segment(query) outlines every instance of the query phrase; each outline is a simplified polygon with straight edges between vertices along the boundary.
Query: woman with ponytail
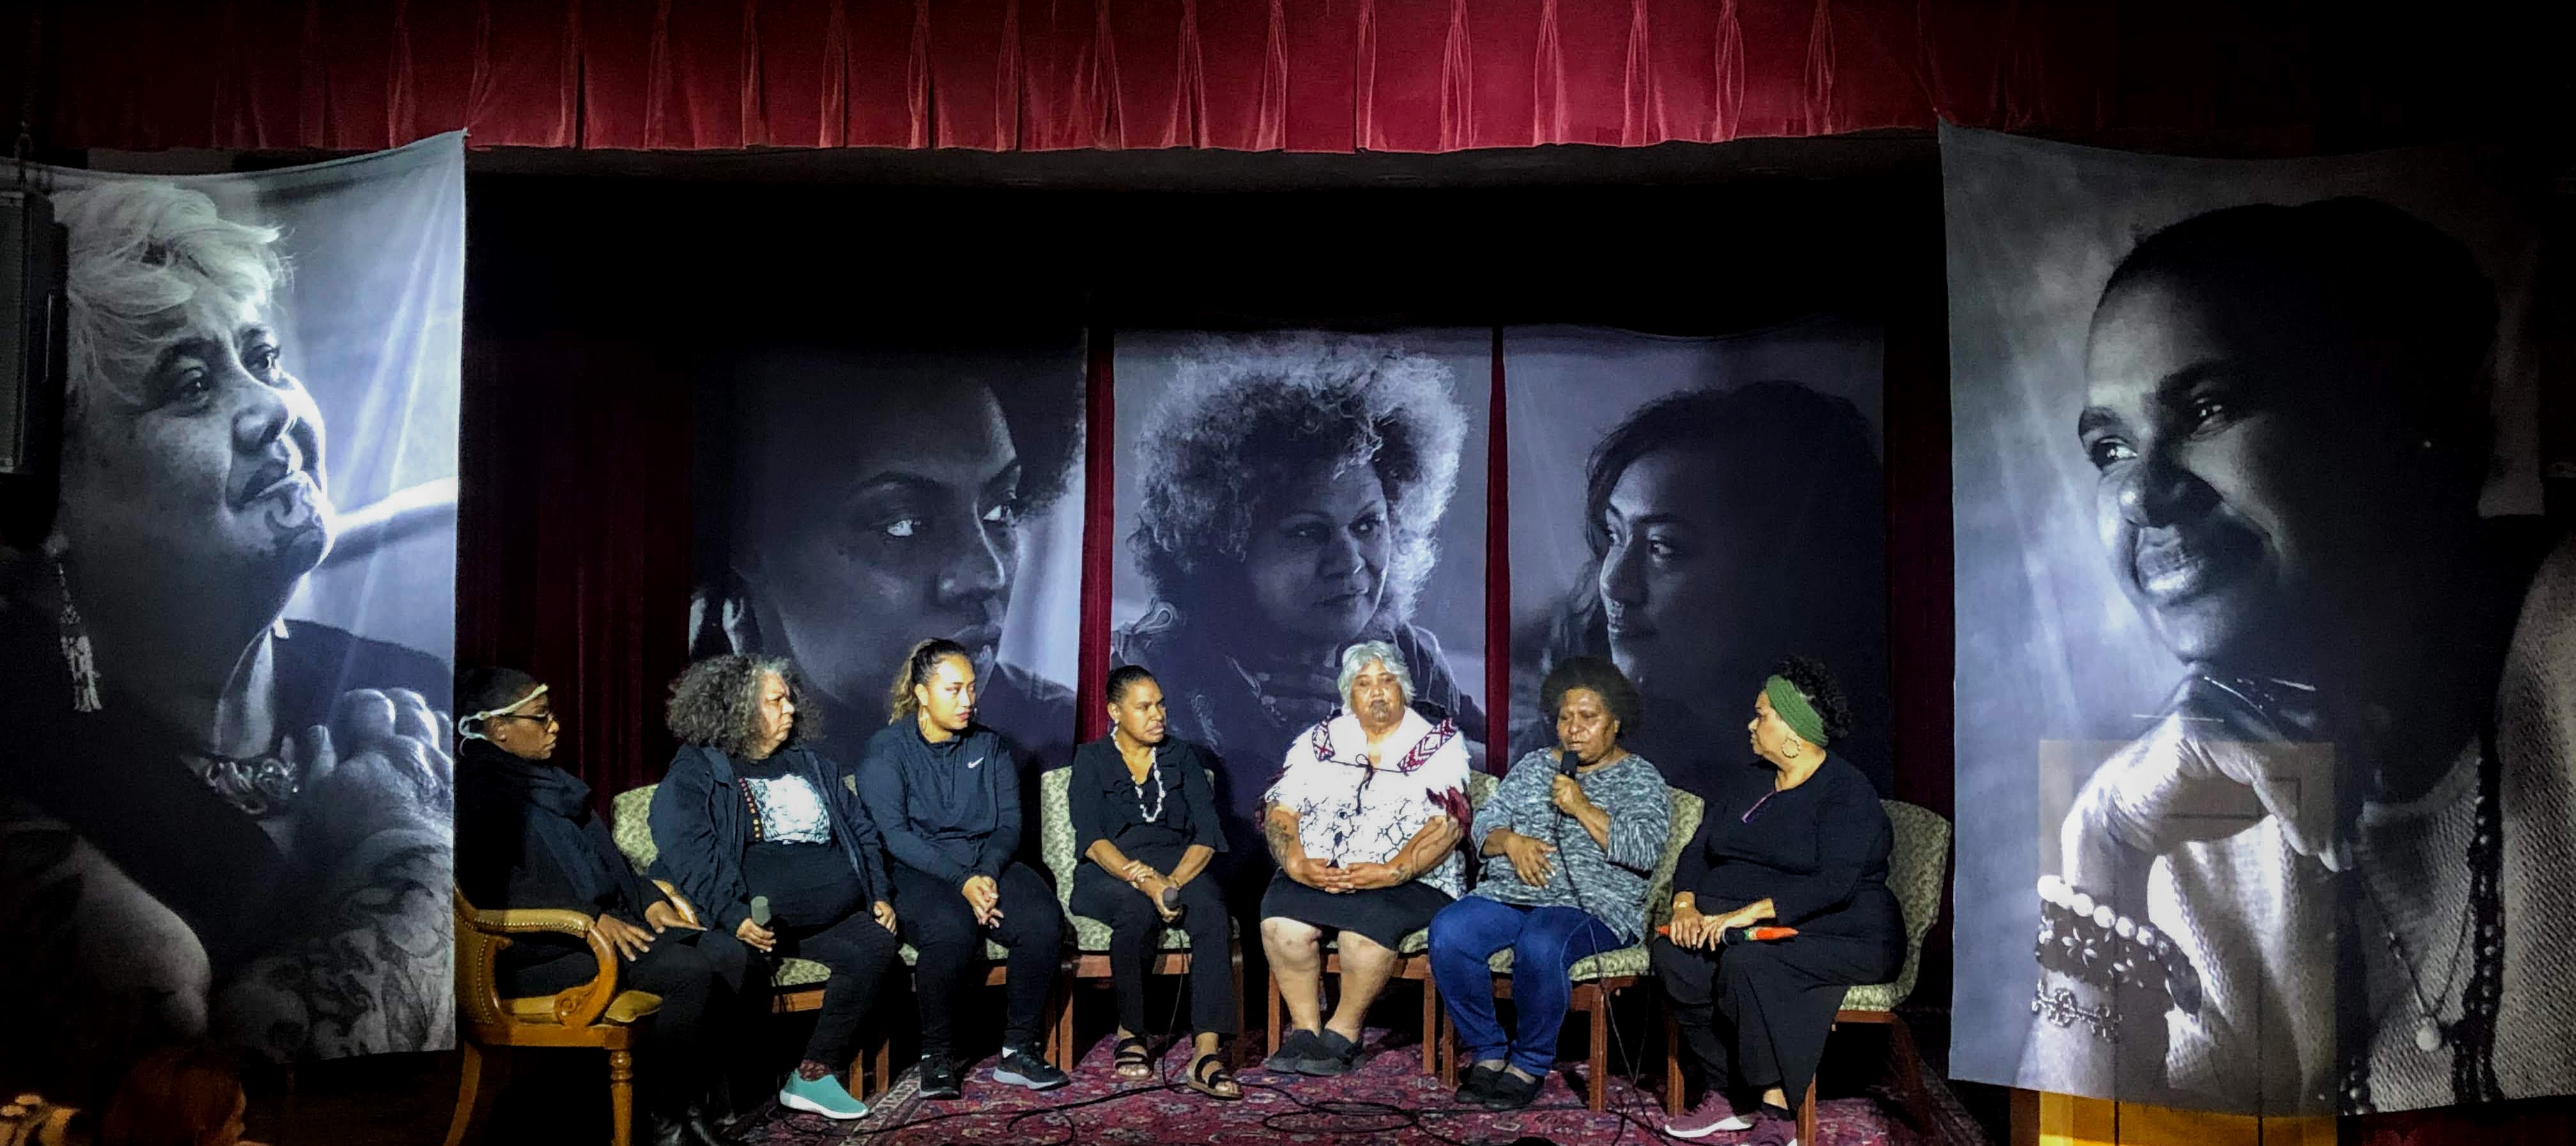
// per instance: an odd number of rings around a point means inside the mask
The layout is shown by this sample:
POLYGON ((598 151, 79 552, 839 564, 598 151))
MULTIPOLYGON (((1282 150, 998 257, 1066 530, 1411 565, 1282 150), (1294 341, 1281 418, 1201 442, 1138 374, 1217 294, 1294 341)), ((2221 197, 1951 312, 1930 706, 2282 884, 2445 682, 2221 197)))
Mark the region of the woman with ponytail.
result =
POLYGON ((954 1099, 962 1095, 952 1055, 952 1021, 959 991, 982 976, 969 977, 987 937, 1008 949, 1008 1007, 997 1081, 1041 1091, 1066 1085, 1067 1075, 1045 1060, 1040 1041, 1052 981, 1058 965, 1064 922, 1050 883, 1014 859, 1022 826, 1017 775, 1000 737, 974 721, 977 678, 970 651, 954 640, 934 639, 916 644, 905 658, 889 694, 889 723, 870 738, 858 779, 861 798, 883 835, 905 939, 917 949, 916 987, 923 1031, 919 1087, 924 1098, 954 1099))

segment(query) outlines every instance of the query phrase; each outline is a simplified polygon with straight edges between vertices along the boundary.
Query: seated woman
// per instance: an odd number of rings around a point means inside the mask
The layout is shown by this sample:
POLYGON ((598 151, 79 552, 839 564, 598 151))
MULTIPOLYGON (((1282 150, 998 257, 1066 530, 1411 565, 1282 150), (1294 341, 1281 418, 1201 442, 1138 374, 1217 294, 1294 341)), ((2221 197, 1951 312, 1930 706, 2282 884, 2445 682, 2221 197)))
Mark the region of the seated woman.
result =
POLYGON ((1166 736, 1165 698, 1154 676, 1142 667, 1127 664, 1110 672, 1105 690, 1112 735, 1077 748, 1067 791, 1080 854, 1070 901, 1073 912, 1112 924, 1110 962, 1120 1019, 1115 1055, 1118 1078, 1141 1082, 1154 1076, 1145 1040, 1145 972, 1159 934, 1166 926, 1183 928, 1191 941, 1190 991, 1197 1046, 1183 1083, 1204 1094, 1231 1101, 1243 1096, 1220 1051, 1236 1032, 1229 921, 1219 883, 1203 876, 1212 858, 1226 847, 1204 755, 1190 742, 1166 736))
POLYGON ((904 938, 917 949, 915 979, 922 1029, 919 1091, 923 1098, 954 1099, 962 1094, 952 1056, 952 1023, 960 991, 983 977, 967 973, 982 963, 982 942, 988 936, 1009 950, 1004 1041, 994 1080, 1035 1090, 1055 1089, 1070 1080, 1044 1057, 1041 1040, 1052 983, 1059 964, 1064 921, 1050 882, 1014 859, 1022 826, 1018 780, 1000 736, 973 721, 977 697, 974 661, 963 644, 938 638, 916 644, 897 673, 888 724, 871 737, 858 780, 862 800, 883 831, 897 897, 904 906, 904 938))
POLYGON ((861 1118, 868 1110, 833 1074, 852 1060, 860 1024, 878 996, 880 982, 898 957, 897 923, 877 829, 855 794, 848 770, 800 746, 819 722, 800 715, 802 686, 787 662, 728 653, 692 664, 673 684, 666 722, 683 746, 653 797, 647 820, 659 854, 653 869, 697 903, 702 919, 766 956, 804 958, 829 968, 822 1007, 799 1064, 778 1091, 780 1105, 837 1120, 861 1118))
POLYGON ((1404 658, 1386 641, 1363 641, 1342 654, 1338 686, 1348 713, 1314 725, 1287 748, 1285 771, 1265 796, 1265 831, 1278 869, 1260 904, 1262 941, 1293 1024, 1265 1065, 1271 1070, 1321 1076, 1346 1074, 1357 1063, 1366 1011, 1393 973, 1403 938, 1423 928, 1462 891, 1463 863, 1456 851, 1462 833, 1469 762, 1465 741, 1451 720, 1433 724, 1407 705, 1413 684, 1404 658), (1321 1014, 1321 938, 1326 929, 1339 932, 1340 1000, 1328 1025, 1321 1014))
POLYGON ((1893 830, 1871 784, 1852 764, 1825 751, 1848 728, 1849 712, 1840 687, 1820 662, 1794 656, 1778 667, 1755 698, 1750 745, 1766 766, 1745 768, 1709 795, 1704 821, 1678 859, 1668 937, 1650 943, 1653 963, 1682 1034, 1687 1061, 1704 1073, 1706 1092, 1699 1104, 1664 1127, 1675 1138, 1699 1138, 1718 1131, 1756 1130, 1749 1142, 1773 1146, 1796 1142, 1790 1096, 1805 1094, 1847 986, 1887 982, 1897 975, 1905 955, 1904 920, 1886 883, 1893 830), (1740 931, 1759 922, 1796 928, 1796 936, 1755 942, 1740 931), (1734 1098, 1760 1091, 1758 1112, 1741 1114, 1734 1098))
MULTIPOLYGON (((619 985, 661 996, 644 1062, 648 1143, 709 1145, 721 1141, 705 1120, 726 1039, 716 1032, 744 984, 748 952, 735 936, 699 929, 621 854, 584 781, 551 764, 559 731, 546 685, 518 670, 490 666, 460 675, 454 694, 467 713, 458 719, 456 884, 470 902, 482 909, 542 908, 572 910, 594 916, 593 927, 624 957, 619 985)), ((496 958, 496 978, 505 998, 550 995, 590 982, 601 970, 587 942, 571 936, 531 931, 514 937, 496 958)))
POLYGON ((1647 882, 1670 834, 1671 800, 1658 768, 1622 747, 1622 733, 1638 726, 1638 692, 1614 664, 1601 658, 1577 655, 1555 665, 1541 688, 1542 703, 1556 713, 1558 749, 1534 751, 1520 758, 1476 816, 1468 834, 1486 858, 1477 890, 1438 912, 1430 926, 1431 973, 1473 1064, 1458 1090, 1459 1102, 1501 1111, 1523 1108, 1535 1098, 1552 1065, 1572 986, 1569 969, 1583 958, 1643 941, 1647 882), (1497 1016, 1488 958, 1505 948, 1511 950, 1516 1029, 1506 1033, 1497 1016))

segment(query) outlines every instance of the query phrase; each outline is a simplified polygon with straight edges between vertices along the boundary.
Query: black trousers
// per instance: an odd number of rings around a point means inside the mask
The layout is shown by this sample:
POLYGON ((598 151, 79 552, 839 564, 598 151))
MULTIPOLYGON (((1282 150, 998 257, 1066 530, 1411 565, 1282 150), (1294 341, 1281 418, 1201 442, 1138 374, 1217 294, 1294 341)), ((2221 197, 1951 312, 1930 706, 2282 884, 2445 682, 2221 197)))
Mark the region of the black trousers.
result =
POLYGON ((775 956, 800 958, 823 964, 832 972, 825 984, 822 1006, 802 1059, 822 1063, 837 1071, 851 1064, 860 1027, 877 999, 887 973, 899 960, 900 939, 880 924, 866 906, 830 926, 812 929, 788 928, 779 933, 775 956))
MULTIPOLYGON (((1140 1035, 1148 1032, 1146 1012, 1146 972, 1165 924, 1150 899, 1097 865, 1085 860, 1077 870, 1070 904, 1074 913, 1108 922, 1112 929, 1110 964, 1121 1028, 1140 1035)), ((1191 947, 1189 987, 1193 1030, 1230 1037, 1236 1033, 1236 1004, 1231 968, 1231 933, 1223 889, 1216 878, 1204 874, 1179 888, 1182 916, 1173 925, 1189 936, 1191 947)))
MULTIPOLYGON (((619 964, 619 987, 660 995, 663 1006, 647 1020, 651 1034, 638 1060, 639 1086, 650 1109, 675 1112, 706 1098, 737 1042, 741 997, 752 952, 734 936, 721 932, 674 929, 659 934, 643 957, 619 964)), ((500 975, 502 994, 513 998, 552 994, 592 981, 599 971, 592 953, 580 949, 500 975)))
POLYGON ((952 1049, 953 1017, 963 989, 979 984, 986 936, 1008 949, 1004 1046, 1035 1050, 1040 1047, 1047 1003, 1060 961, 1065 920, 1051 885, 1028 866, 1013 861, 997 880, 1002 919, 990 929, 979 924, 958 886, 898 862, 891 865, 897 895, 896 904, 904 939, 917 949, 915 979, 924 1055, 946 1057, 952 1049))
POLYGON ((1650 943, 1651 962, 1670 1004, 1689 1061, 1697 1063, 1710 1090, 1738 1094, 1779 1086, 1794 1109, 1814 1076, 1831 1025, 1849 986, 1888 981, 1897 973, 1883 941, 1808 934, 1782 941, 1733 944, 1706 950, 1684 949, 1659 936, 1650 943))

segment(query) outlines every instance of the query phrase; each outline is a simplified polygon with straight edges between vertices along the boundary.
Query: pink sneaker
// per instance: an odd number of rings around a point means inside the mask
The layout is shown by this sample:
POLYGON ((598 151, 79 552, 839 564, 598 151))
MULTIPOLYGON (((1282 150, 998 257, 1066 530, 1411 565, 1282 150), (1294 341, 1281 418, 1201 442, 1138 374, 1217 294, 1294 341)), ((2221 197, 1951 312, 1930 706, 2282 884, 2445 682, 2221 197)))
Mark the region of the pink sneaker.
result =
POLYGON ((1795 1118, 1782 1118, 1768 1111, 1762 1111, 1754 1121, 1753 1134, 1744 1141, 1744 1146, 1799 1146, 1799 1140, 1797 1136, 1798 1124, 1795 1118))
POLYGON ((1731 1103, 1721 1091, 1711 1089, 1695 1107, 1668 1121, 1662 1130, 1671 1137, 1688 1140, 1702 1138, 1714 1133, 1742 1131, 1755 1126, 1755 1118, 1736 1113, 1731 1103))

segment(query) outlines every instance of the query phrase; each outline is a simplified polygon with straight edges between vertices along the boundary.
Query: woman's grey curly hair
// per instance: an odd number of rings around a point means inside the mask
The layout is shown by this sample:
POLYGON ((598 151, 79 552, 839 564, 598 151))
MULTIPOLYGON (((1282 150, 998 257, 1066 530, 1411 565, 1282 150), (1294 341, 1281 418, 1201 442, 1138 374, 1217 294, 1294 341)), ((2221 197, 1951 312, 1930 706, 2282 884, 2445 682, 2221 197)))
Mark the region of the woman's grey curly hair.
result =
POLYGON ((1435 530, 1454 492, 1466 427, 1448 366, 1373 338, 1311 334, 1199 339, 1179 356, 1172 388, 1145 420, 1140 437, 1142 505, 1130 547, 1158 597, 1183 609, 1210 594, 1205 578, 1241 568, 1261 493, 1294 484, 1321 468, 1337 473, 1362 465, 1373 467, 1388 497, 1392 555, 1378 621, 1409 620, 1416 596, 1438 560, 1435 530))
POLYGON ((776 672, 787 686, 795 714, 790 733, 781 750, 815 741, 821 734, 821 708, 809 704, 807 689, 791 662, 784 659, 738 654, 723 654, 699 660, 684 670, 671 686, 666 719, 669 730, 682 744, 715 749, 735 758, 749 756, 761 740, 757 712, 762 675, 776 672))

